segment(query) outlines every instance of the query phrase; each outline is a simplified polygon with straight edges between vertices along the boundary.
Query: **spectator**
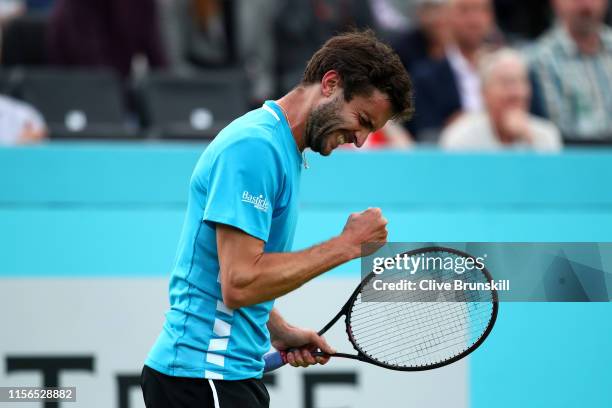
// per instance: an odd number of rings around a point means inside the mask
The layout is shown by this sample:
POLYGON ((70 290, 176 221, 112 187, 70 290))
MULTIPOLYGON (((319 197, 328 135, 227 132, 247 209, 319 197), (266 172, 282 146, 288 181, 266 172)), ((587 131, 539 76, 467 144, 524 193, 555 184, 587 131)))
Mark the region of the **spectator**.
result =
POLYGON ((129 76, 134 58, 140 56, 145 56, 150 66, 157 68, 166 66, 165 54, 162 48, 155 0, 57 0, 52 12, 48 36, 49 56, 52 64, 63 66, 84 67, 112 67, 124 77, 129 76))
POLYGON ((558 126, 566 137, 582 139, 595 139, 611 135, 612 125, 612 30, 603 24, 608 0, 553 0, 553 7, 560 23, 543 37, 534 48, 531 61, 531 67, 540 86, 546 115, 558 126))
POLYGON ((460 112, 476 112, 482 110, 482 99, 480 89, 480 82, 476 66, 477 57, 487 43, 487 39, 494 33, 494 20, 491 0, 450 0, 450 24, 453 43, 445 48, 445 57, 439 61, 424 61, 414 66, 413 79, 415 86, 415 105, 417 110, 408 130, 419 140, 435 141, 440 129, 447 125, 460 112))
POLYGON ((407 32, 400 35, 393 41, 393 45, 402 62, 408 71, 411 72, 414 65, 427 60, 442 60, 445 56, 445 50, 450 41, 449 12, 449 0, 418 0, 415 12, 417 22, 416 26, 407 32))
POLYGON ((233 38, 234 30, 232 16, 233 0, 157 0, 160 7, 163 37, 171 67, 178 71, 188 71, 195 67, 222 67, 233 63, 234 55, 233 38))
POLYGON ((440 143, 444 148, 454 150, 495 150, 507 147, 525 146, 540 150, 554 151, 561 148, 561 138, 559 132, 552 123, 529 114, 528 109, 531 90, 526 61, 518 52, 510 49, 502 49, 484 57, 480 64, 480 71, 484 104, 487 109, 483 112, 473 112, 465 114, 443 131, 440 143))
POLYGON ((41 114, 31 106, 25 103, 6 96, 0 96, 0 145, 9 145, 38 142, 45 138, 47 133, 46 125, 41 114))
POLYGON ((250 106, 259 107, 266 99, 275 99, 277 87, 275 71, 276 67, 275 27, 276 15, 280 0, 239 0, 237 5, 238 37, 237 43, 239 58, 243 64, 251 85, 250 94, 250 106), (251 16, 255 15, 259 16, 256 20, 251 16))
POLYGON ((279 4, 275 27, 275 43, 276 55, 283 56, 275 59, 277 63, 275 76, 278 80, 277 93, 284 94, 293 88, 295 83, 299 82, 309 57, 327 40, 334 35, 353 27, 358 28, 372 27, 374 23, 370 7, 366 0, 314 0, 310 1, 298 0, 285 0, 279 4))
POLYGON ((237 0, 236 11, 238 22, 238 53, 252 85, 251 100, 253 106, 259 106, 265 100, 289 91, 301 78, 305 64, 309 57, 322 44, 333 35, 354 27, 359 28, 372 27, 384 33, 392 33, 405 26, 409 19, 397 9, 408 9, 407 5, 411 0, 237 0))

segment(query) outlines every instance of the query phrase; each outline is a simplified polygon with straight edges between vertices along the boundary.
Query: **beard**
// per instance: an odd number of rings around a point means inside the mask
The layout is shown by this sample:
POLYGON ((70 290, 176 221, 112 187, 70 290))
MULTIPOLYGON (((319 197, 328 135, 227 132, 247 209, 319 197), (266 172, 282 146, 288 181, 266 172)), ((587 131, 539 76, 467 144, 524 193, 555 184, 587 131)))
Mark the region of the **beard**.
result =
POLYGON ((343 98, 340 94, 334 100, 319 106, 312 111, 307 119, 305 131, 305 138, 306 146, 312 150, 324 156, 328 156, 332 152, 323 150, 329 139, 333 136, 335 131, 341 128, 343 122, 341 118, 340 113, 343 103, 343 98))

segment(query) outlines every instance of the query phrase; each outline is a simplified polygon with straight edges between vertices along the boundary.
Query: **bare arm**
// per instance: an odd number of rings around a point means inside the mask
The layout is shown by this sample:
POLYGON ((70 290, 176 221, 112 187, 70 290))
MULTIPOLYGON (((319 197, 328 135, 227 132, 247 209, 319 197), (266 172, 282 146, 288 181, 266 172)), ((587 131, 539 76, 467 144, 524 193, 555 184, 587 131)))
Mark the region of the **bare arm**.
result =
POLYGON ((272 345, 278 350, 287 351, 286 356, 288 363, 295 367, 299 366, 306 367, 313 364, 326 364, 329 360, 329 356, 323 356, 313 357, 310 352, 318 349, 330 355, 336 352, 326 341, 323 337, 313 330, 295 327, 286 322, 277 310, 273 309, 270 314, 267 326, 270 332, 272 345))
POLYGON ((271 336, 271 340, 274 344, 275 339, 279 333, 283 333, 287 331, 291 327, 282 317, 276 308, 273 308, 270 313, 267 325, 269 331, 271 336))
POLYGON ((247 234, 240 230, 223 224, 217 224, 216 231, 223 300, 228 307, 233 309, 259 303, 277 298, 299 287, 309 280, 337 266, 361 255, 361 244, 373 242, 386 243, 387 232, 386 227, 387 222, 379 209, 369 209, 361 213, 355 213, 350 216, 342 233, 326 242, 298 252, 284 253, 264 253, 264 242, 247 234))

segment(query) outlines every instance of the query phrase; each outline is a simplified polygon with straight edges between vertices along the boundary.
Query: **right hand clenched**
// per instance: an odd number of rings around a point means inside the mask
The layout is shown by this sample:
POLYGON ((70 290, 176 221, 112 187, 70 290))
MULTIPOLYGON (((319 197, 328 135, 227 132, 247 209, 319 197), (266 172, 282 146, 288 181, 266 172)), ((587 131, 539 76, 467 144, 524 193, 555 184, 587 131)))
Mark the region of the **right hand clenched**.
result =
POLYGON ((373 253, 386 243, 388 233, 386 226, 388 222, 382 214, 381 208, 369 208, 361 213, 354 213, 349 216, 342 233, 342 237, 347 240, 347 242, 358 250, 359 256, 366 256, 373 253), (372 244, 361 247, 365 243, 372 244))

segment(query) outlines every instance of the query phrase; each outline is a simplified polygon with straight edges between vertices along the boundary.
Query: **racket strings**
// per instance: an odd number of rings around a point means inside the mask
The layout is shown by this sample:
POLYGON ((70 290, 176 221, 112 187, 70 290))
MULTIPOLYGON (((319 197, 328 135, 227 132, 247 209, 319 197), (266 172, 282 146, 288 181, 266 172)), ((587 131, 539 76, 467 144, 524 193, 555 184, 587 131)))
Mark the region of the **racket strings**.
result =
MULTIPOLYGON (((355 326, 364 327, 368 322, 377 320, 377 318, 372 316, 374 312, 383 311, 388 313, 393 311, 388 309, 390 305, 395 305, 395 309, 401 308, 404 303, 397 300, 395 301, 380 302, 375 306, 370 306, 368 309, 358 310, 352 315, 351 321, 355 322, 355 326)), ((431 302, 423 302, 423 299, 416 298, 410 301, 412 302, 421 304, 421 306, 412 306, 411 312, 415 313, 423 310, 431 308, 431 302)), ((367 303, 373 303, 369 299, 367 303)), ((470 300, 469 302, 479 304, 470 300)), ((457 304, 455 301, 450 304, 457 304)))
MULTIPOLYGON (((395 301, 379 302, 374 306, 371 305, 372 301, 368 301, 368 308, 355 309, 351 317, 352 326, 355 327, 355 332, 364 331, 371 328, 368 323, 378 324, 379 317, 377 317, 378 312, 383 312, 398 318, 396 312, 401 312, 401 309, 405 307, 405 302, 395 301)), ((431 310, 433 302, 423 302, 421 298, 417 297, 411 301, 409 313, 401 313, 405 323, 410 323, 421 318, 420 313, 424 311, 428 311, 432 313, 431 310), (407 314, 416 317, 411 320, 404 320, 407 314)), ((468 305, 474 305, 473 308, 478 308, 480 303, 487 305, 485 302, 474 302, 468 299, 468 305)), ((448 304, 457 307, 462 303, 454 302, 448 304)), ((375 331, 370 334, 376 336, 375 331)), ((443 302, 435 302, 438 303, 445 303, 443 302)))
MULTIPOLYGON (((455 326, 455 330, 450 330, 445 332, 439 331, 427 339, 419 339, 417 343, 407 344, 403 344, 400 346, 405 346, 408 348, 412 348, 419 352, 418 357, 423 357, 457 345, 473 344, 476 340, 470 337, 470 332, 466 332, 466 328, 462 326, 455 326), (448 343, 451 341, 458 339, 462 339, 465 341, 461 343, 455 343, 436 349, 437 346, 448 343), (444 343, 439 339, 444 335, 444 343), (451 336, 454 334, 460 334, 457 336, 451 336)), ((384 347, 382 351, 375 349, 371 350, 384 358, 390 358, 392 357, 400 361, 404 354, 398 356, 394 354, 400 345, 398 345, 394 347, 384 347)), ((483 322, 487 323, 488 319, 483 322)))
MULTIPOLYGON (((424 330, 411 333, 411 335, 417 342, 421 341, 425 343, 431 340, 436 341, 444 335, 450 335, 457 332, 465 331, 465 326, 461 324, 448 325, 446 333, 439 328, 439 324, 434 321, 427 324, 422 324, 418 327, 424 330), (455 328, 459 330, 451 330, 455 328)), ((374 353, 379 353, 379 345, 387 355, 389 351, 393 351, 394 348, 402 346, 411 347, 417 343, 413 344, 407 341, 397 344, 395 347, 387 345, 391 342, 398 340, 398 338, 403 337, 405 333, 394 330, 395 334, 382 338, 374 341, 369 344, 369 350, 374 353)), ((481 320, 482 322, 487 323, 491 313, 483 312, 481 320)), ((359 337, 359 333, 355 333, 361 342, 367 341, 369 339, 363 337, 359 337)))
MULTIPOLYGON (((385 364, 400 367, 419 367, 433 365, 450 359, 468 350, 480 339, 487 329, 492 318, 495 299, 492 291, 462 291, 444 290, 434 291, 416 290, 374 291, 371 282, 376 279, 382 279, 386 282, 398 282, 406 274, 389 272, 373 277, 369 283, 364 285, 354 302, 350 313, 349 322, 353 340, 358 349, 371 358, 385 364)), ((419 280, 430 279, 440 283, 458 280, 465 282, 488 282, 488 278, 482 271, 474 270, 460 276, 451 270, 432 270, 430 271, 417 271, 419 280)), ((444 257, 457 256, 451 253, 444 253, 444 257)))
MULTIPOLYGON (((360 335, 360 339, 365 340, 374 336, 379 337, 377 333, 372 331, 372 327, 379 324, 377 316, 369 319, 365 322, 358 323, 354 321, 358 328, 353 331, 357 334, 364 333, 368 333, 361 336, 360 335), (371 324, 364 324, 369 323, 371 324)), ((398 306, 394 308, 385 309, 385 312, 388 313, 393 314, 393 322, 397 324, 397 315, 402 314, 400 309, 406 308, 404 304, 398 304, 398 306)), ((414 317, 411 319, 403 320, 402 323, 408 324, 420 321, 423 317, 414 317)), ((425 304, 425 306, 420 309, 429 308, 433 306, 429 304, 425 304)), ((379 341, 384 341, 384 338, 379 341)))
MULTIPOLYGON (((482 334, 487 326, 491 315, 491 310, 484 310, 478 315, 466 316, 464 308, 455 306, 454 308, 438 308, 437 312, 430 311, 419 318, 410 319, 409 324, 399 325, 396 317, 391 323, 378 321, 377 324, 370 324, 366 330, 353 330, 353 337, 360 348, 371 357, 386 363, 407 366, 433 364, 452 357, 466 350, 474 344, 482 334), (431 347, 441 345, 440 349, 447 349, 444 344, 450 346, 449 342, 457 348, 451 355, 443 356, 433 356, 437 351, 431 347), (457 333, 466 341, 462 343, 455 343, 457 333), (425 353, 421 346, 430 349, 430 353, 425 353), (457 322, 470 320, 469 324, 457 322), (429 354, 436 358, 426 359, 429 354), (403 353, 397 355, 398 351, 403 353)), ((393 312, 402 316, 402 312, 393 312)))
MULTIPOLYGON (((411 359, 407 359, 408 363, 417 364, 419 360, 430 356, 439 354, 443 352, 451 358, 459 354, 446 353, 447 351, 460 349, 464 345, 464 341, 452 343, 440 348, 424 353, 420 349, 416 351, 411 359)), ((405 360, 404 357, 407 357, 409 355, 401 355, 394 358, 394 361, 405 360)), ((457 339, 465 339, 461 336, 457 336, 457 339)))
MULTIPOLYGON (((375 321, 373 324, 364 327, 360 327, 359 330, 355 330, 353 333, 359 336, 360 340, 363 341, 373 337, 381 338, 378 333, 374 333, 370 330, 376 323, 375 321), (369 333, 360 336, 361 333, 365 333, 369 333)), ((420 332, 411 333, 414 337, 424 333, 428 332, 431 327, 439 327, 439 323, 432 319, 429 324, 422 324, 418 327, 426 329, 420 332)), ((376 342, 373 342, 372 345, 379 343, 385 343, 389 340, 399 336, 403 335, 403 333, 396 333, 393 337, 382 338, 376 342)), ((405 323, 413 323, 417 322, 421 323, 422 317, 418 317, 406 321, 405 323)), ((448 310, 440 311, 437 315, 442 315, 446 312, 453 310, 449 308, 448 310)), ((491 311, 484 311, 483 314, 488 319, 491 311)), ((452 309, 457 309, 461 307, 461 305, 457 305, 452 309)), ((402 314, 400 309, 393 312, 400 312, 397 314, 402 314)), ((425 307, 432 307, 430 303, 425 307)), ((395 309, 399 309, 401 308, 399 307, 395 309)), ((395 319, 393 323, 396 323, 395 319)))

